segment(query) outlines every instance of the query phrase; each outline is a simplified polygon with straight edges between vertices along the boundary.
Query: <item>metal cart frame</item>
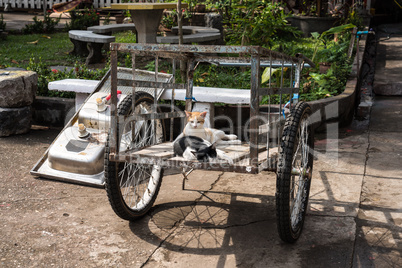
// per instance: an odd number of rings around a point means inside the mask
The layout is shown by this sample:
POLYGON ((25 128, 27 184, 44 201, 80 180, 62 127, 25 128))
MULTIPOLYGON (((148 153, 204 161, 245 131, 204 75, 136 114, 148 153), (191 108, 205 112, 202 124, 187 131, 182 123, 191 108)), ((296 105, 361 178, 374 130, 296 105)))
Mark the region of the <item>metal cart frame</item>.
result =
MULTIPOLYGON (((312 110, 304 103, 298 103, 300 73, 305 63, 315 66, 310 60, 299 54, 294 57, 259 47, 229 46, 167 45, 111 43, 111 125, 105 159, 105 167, 106 187, 112 207, 119 216, 125 219, 132 220, 144 215, 152 205, 159 190, 160 179, 151 183, 156 177, 162 177, 160 169, 172 167, 183 167, 183 182, 192 170, 199 169, 256 174, 262 171, 272 171, 278 173, 277 209, 282 210, 279 206, 288 208, 278 212, 278 230, 283 241, 294 242, 299 237, 304 220, 312 171, 312 160, 313 132, 307 120, 312 110), (193 103, 193 73, 199 62, 207 62, 224 66, 243 66, 251 68, 250 115, 248 150, 238 151, 234 164, 191 161, 173 156, 172 143, 163 143, 154 136, 151 142, 143 146, 133 146, 119 149, 123 140, 122 133, 128 126, 131 131, 127 132, 133 141, 138 133, 138 128, 148 122, 151 130, 156 131, 157 125, 163 120, 170 120, 170 136, 171 142, 173 137, 174 119, 185 117, 184 113, 175 109, 174 89, 186 89, 186 98, 185 109, 191 112, 193 103), (187 65, 187 82, 179 84, 175 82, 169 83, 142 81, 136 81, 136 60, 137 56, 155 57, 155 81, 158 81, 159 58, 171 59, 174 73, 177 61, 185 61, 187 65), (138 199, 142 205, 131 205, 125 201, 125 192, 134 189, 140 175, 121 175, 130 169, 119 167, 123 164, 153 166, 153 170, 149 172, 149 176, 143 193, 130 194, 131 199, 138 199), (133 76, 132 80, 117 79, 117 52, 131 52, 133 76), (143 113, 138 113, 136 87, 154 88, 153 105, 148 101, 150 109, 143 113), (261 87, 261 67, 271 67, 269 71, 271 77, 272 67, 280 67, 280 86, 273 85, 269 79, 268 87, 261 87), (132 85, 131 107, 125 106, 123 115, 117 104, 117 87, 132 85), (171 110, 166 112, 158 111, 157 88, 172 89, 171 110), (265 113, 260 110, 260 97, 266 95, 279 95, 279 112, 273 113, 269 104, 265 113), (292 193, 283 180, 288 180, 299 188, 303 186, 297 193, 292 193), (299 158, 305 159, 298 169, 293 166, 299 149, 303 151, 299 158), (290 69, 289 81, 284 84, 285 68, 290 69), (289 95, 289 102, 284 106, 285 95, 289 95), (303 139, 301 146, 293 144, 303 139), (294 204, 289 206, 289 195, 294 204), (294 176, 299 177, 299 182, 295 181, 294 176), (292 209, 298 211, 293 215, 292 209), (126 113, 130 109, 134 112, 126 113), (285 192, 280 192, 283 187, 285 192)), ((243 144, 237 148, 245 148, 243 144)))

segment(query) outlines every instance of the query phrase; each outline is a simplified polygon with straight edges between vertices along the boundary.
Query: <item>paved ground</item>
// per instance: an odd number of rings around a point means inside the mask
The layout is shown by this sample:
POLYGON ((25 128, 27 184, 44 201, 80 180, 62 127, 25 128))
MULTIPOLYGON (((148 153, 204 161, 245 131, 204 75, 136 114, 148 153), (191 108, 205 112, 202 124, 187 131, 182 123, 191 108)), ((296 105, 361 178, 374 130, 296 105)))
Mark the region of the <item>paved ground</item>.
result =
POLYGON ((369 120, 355 121, 347 128, 338 129, 336 124, 327 125, 327 133, 320 133, 316 138, 316 155, 309 208, 304 231, 299 241, 291 246, 280 241, 276 231, 274 195, 275 191, 275 176, 271 173, 263 173, 255 176, 201 171, 192 174, 185 190, 181 190, 181 177, 177 175, 168 175, 163 178, 161 191, 150 214, 135 223, 120 220, 111 209, 104 190, 47 180, 36 179, 29 175, 29 171, 45 151, 58 133, 58 129, 36 127, 28 134, 0 139, 0 178, 2 182, 0 189, 0 267, 221 267, 402 267, 402 198, 401 194, 402 162, 402 97, 382 97, 376 96, 369 120))
POLYGON ((288 245, 281 242, 276 232, 274 197, 275 187, 275 178, 273 173, 265 173, 254 176, 212 172, 197 172, 191 175, 185 191, 181 190, 181 176, 169 175, 164 177, 161 191, 152 212, 140 221, 130 223, 119 219, 111 209, 104 190, 46 180, 35 179, 29 175, 29 171, 58 133, 57 129, 34 128, 30 134, 0 139, 0 171, 2 183, 0 190, 0 267, 92 267, 105 266, 138 267, 361 267, 399 267, 402 262, 401 256, 402 198, 400 192, 402 173, 400 168, 401 162, 402 98, 377 98, 372 110, 372 115, 369 123, 356 121, 347 128, 339 130, 339 136, 320 134, 316 141, 317 156, 315 163, 310 205, 303 235, 295 245, 288 245))
MULTIPOLYGON (((3 16, 4 21, 6 24, 6 31, 11 31, 20 30, 24 28, 27 24, 35 22, 33 20, 34 15, 35 17, 36 15, 38 19, 43 19, 43 12, 36 13, 18 12, 6 12, 0 11, 0 12, 3 16)), ((63 14, 59 23, 57 26, 59 28, 64 28, 66 23, 70 21, 68 14, 63 14)), ((53 12, 51 16, 53 18, 57 18, 61 15, 57 15, 53 12)))

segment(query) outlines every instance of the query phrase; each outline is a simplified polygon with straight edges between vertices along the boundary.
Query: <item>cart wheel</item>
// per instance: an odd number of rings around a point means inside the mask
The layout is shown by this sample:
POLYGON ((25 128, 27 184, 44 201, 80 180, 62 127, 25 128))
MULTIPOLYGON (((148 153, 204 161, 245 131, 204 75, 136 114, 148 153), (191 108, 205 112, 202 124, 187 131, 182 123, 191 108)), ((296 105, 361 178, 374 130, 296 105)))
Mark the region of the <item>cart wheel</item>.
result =
MULTIPOLYGON (((109 201, 116 214, 123 219, 128 220, 135 220, 146 214, 152 206, 156 198, 159 191, 163 174, 163 170, 160 166, 154 165, 145 165, 134 163, 118 163, 109 161, 109 156, 110 150, 108 137, 105 152, 105 185, 109 201)), ((125 125, 120 139, 119 150, 121 152, 131 149, 151 145, 155 143, 155 137, 157 143, 163 142, 163 126, 161 121, 157 120, 155 130, 153 122, 149 121, 139 121, 129 123, 125 125), (135 133, 133 141, 132 134, 133 128, 135 133)), ((152 113, 153 97, 147 93, 140 92, 135 93, 135 113, 152 113)), ((118 115, 125 116, 132 114, 132 96, 128 95, 118 106, 118 115)))
POLYGON ((313 164, 314 135, 308 118, 311 114, 311 108, 305 103, 299 102, 292 110, 290 115, 286 119, 279 151, 279 156, 277 169, 276 202, 277 225, 280 238, 284 241, 290 243, 294 243, 299 237, 302 231, 303 226, 308 203, 309 194, 313 164))

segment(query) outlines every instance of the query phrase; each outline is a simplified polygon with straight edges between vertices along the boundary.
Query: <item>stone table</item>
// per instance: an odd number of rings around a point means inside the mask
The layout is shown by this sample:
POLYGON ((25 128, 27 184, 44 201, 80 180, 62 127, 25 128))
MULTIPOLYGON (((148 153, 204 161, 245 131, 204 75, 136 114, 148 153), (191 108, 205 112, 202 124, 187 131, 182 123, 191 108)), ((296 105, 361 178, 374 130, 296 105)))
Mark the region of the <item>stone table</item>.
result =
POLYGON ((30 130, 32 117, 31 106, 35 98, 37 87, 38 76, 36 72, 29 71, 1 69, 0 72, 0 136, 9 136, 9 135, 26 133, 30 130))
MULTIPOLYGON (((137 43, 156 43, 156 38, 158 29, 162 16, 164 9, 174 9, 177 7, 177 3, 124 3, 120 4, 111 4, 111 8, 114 9, 129 10, 137 31, 138 37, 137 43)), ((182 8, 186 8, 188 4, 182 3, 182 8)))

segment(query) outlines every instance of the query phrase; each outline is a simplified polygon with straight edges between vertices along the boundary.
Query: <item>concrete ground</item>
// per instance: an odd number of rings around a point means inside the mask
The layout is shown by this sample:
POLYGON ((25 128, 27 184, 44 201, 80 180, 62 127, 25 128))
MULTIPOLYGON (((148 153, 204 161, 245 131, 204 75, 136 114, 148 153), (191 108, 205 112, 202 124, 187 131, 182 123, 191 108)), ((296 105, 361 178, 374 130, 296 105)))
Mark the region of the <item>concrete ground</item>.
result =
MULTIPOLYGON (((43 12, 37 12, 33 13, 21 12, 16 11, 6 12, 0 11, 0 16, 3 15, 3 19, 6 24, 6 31, 18 31, 24 28, 25 26, 26 25, 34 22, 34 20, 33 19, 36 15, 38 19, 43 20, 43 12)), ((52 13, 51 18, 61 18, 59 23, 56 28, 64 28, 66 24, 66 23, 70 21, 69 15, 63 13, 62 15, 60 14, 52 13)))
POLYGON ((375 96, 369 119, 364 121, 353 121, 349 127, 338 129, 336 124, 327 124, 327 133, 317 133, 315 144, 316 151, 310 201, 303 233, 299 241, 291 245, 283 243, 277 236, 275 214, 275 174, 266 172, 256 175, 197 171, 190 175, 185 190, 181 189, 182 176, 176 175, 166 175, 154 207, 148 215, 136 222, 127 222, 117 217, 109 205, 105 190, 54 181, 33 178, 28 172, 44 153, 58 133, 59 129, 34 126, 29 134, 0 138, 0 178, 2 182, 0 189, 0 267, 352 267, 402 267, 402 197, 401 193, 402 163, 402 97, 383 97, 375 96))
POLYGON ((59 130, 36 127, 28 134, 0 139, 0 171, 2 183, 0 190, 0 267, 111 267, 338 267, 400 267, 402 263, 401 253, 402 199, 400 192, 402 174, 401 167, 402 97, 388 98, 376 98, 369 121, 354 121, 352 125, 336 132, 336 125, 330 126, 333 133, 329 135, 322 133, 316 137, 316 155, 309 208, 303 233, 298 242, 292 245, 283 243, 277 235, 275 217, 275 174, 266 172, 256 175, 197 171, 191 175, 185 190, 181 190, 181 175, 164 176, 160 193, 151 212, 138 222, 127 222, 117 217, 112 210, 104 190, 54 181, 33 178, 28 172, 49 146, 59 130))

